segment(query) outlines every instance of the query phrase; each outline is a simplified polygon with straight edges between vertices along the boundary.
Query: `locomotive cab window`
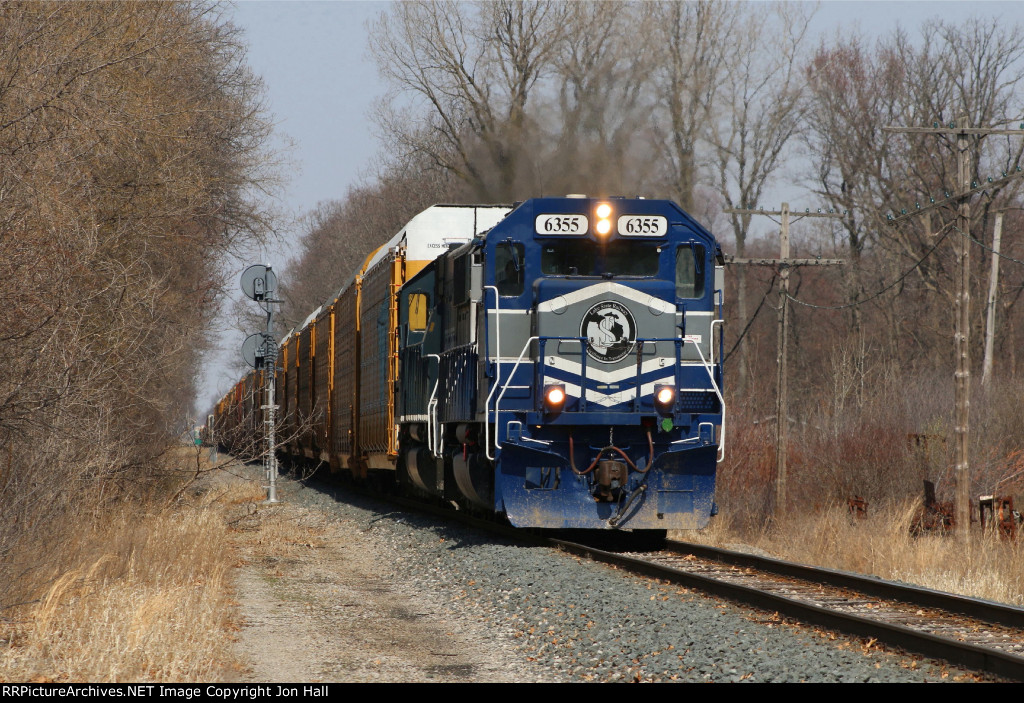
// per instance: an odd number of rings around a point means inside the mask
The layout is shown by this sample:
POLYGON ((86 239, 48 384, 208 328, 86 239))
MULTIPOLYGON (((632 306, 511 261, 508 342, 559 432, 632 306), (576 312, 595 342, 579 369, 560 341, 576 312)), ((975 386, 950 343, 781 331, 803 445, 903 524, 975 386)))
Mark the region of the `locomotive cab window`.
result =
POLYGON ((410 331, 419 332, 426 330, 427 314, 428 307, 427 300, 427 295, 423 293, 413 293, 408 296, 408 319, 410 331))
POLYGON ((660 247, 646 245, 633 241, 619 239, 608 243, 602 248, 603 260, 602 274, 620 276, 641 276, 646 277, 658 275, 660 247))
POLYGON ((590 242, 580 241, 558 242, 545 243, 542 249, 541 258, 542 274, 560 276, 593 275, 595 267, 595 252, 590 242))
POLYGON ((546 242, 543 247, 541 255, 542 274, 558 276, 655 276, 658 272, 660 248, 653 246, 646 246, 634 241, 617 240, 600 246, 588 241, 546 242))
POLYGON ((705 289, 705 250, 703 246, 698 244, 689 244, 678 248, 676 259, 676 298, 691 299, 703 297, 705 289))
POLYGON ((495 264, 494 271, 496 286, 501 296, 520 296, 524 290, 525 271, 524 248, 523 244, 509 241, 498 244, 495 250, 495 264))

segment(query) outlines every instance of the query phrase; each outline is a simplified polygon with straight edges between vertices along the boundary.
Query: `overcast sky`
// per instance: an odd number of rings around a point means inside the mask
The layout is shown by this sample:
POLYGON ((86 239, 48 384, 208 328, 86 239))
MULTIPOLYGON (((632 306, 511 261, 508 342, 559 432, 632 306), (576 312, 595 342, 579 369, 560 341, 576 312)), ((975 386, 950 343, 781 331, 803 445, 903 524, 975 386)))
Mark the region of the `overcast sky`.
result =
MULTIPOLYGON (((388 2, 284 0, 242 0, 231 11, 234 23, 243 30, 249 46, 249 65, 266 82, 268 105, 277 123, 280 143, 293 142, 291 156, 297 169, 291 172, 284 204, 296 216, 308 211, 321 201, 343 197, 348 187, 364 174, 378 148, 368 115, 374 100, 384 93, 373 61, 368 55, 366 39, 368 21, 387 9, 388 2)), ((813 32, 826 38, 859 30, 869 34, 883 34, 900 25, 911 32, 925 20, 936 16, 957 23, 973 16, 1001 18, 1008 23, 1024 22, 1024 2, 1005 2, 840 0, 820 2, 813 32)), ((212 403, 233 384, 222 360, 211 365, 201 403, 212 403)), ((282 247, 257 255, 280 271, 284 267, 297 233, 289 232, 282 247)), ((242 341, 229 334, 221 343, 222 354, 232 354, 242 341)))

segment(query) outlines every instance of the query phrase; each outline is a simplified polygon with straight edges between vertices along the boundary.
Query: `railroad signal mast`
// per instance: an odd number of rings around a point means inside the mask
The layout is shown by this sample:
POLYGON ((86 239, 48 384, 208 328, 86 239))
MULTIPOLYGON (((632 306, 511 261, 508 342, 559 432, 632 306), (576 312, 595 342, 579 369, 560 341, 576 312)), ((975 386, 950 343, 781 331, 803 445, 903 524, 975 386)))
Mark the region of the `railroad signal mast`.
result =
POLYGON ((267 503, 279 503, 276 492, 276 482, 278 471, 276 456, 276 402, 275 381, 277 346, 273 333, 274 305, 281 302, 274 297, 277 287, 277 277, 270 266, 258 264, 249 267, 243 272, 240 281, 242 290, 245 295, 258 303, 267 314, 265 331, 250 335, 242 344, 242 355, 246 362, 255 369, 267 369, 266 401, 259 409, 266 411, 264 423, 266 430, 266 451, 264 455, 264 467, 268 485, 267 503))
MULTIPOLYGON (((775 267, 779 273, 779 298, 777 344, 776 456, 775 515, 780 516, 785 513, 787 506, 788 391, 788 378, 787 374, 788 358, 789 297, 789 275, 792 268, 806 266, 842 265, 842 259, 808 259, 790 258, 789 228, 791 212, 788 203, 783 203, 781 210, 747 209, 728 208, 723 212, 741 214, 756 214, 780 217, 780 257, 776 259, 742 258, 726 257, 726 265, 758 265, 775 267)), ((808 217, 840 218, 844 215, 837 213, 805 210, 804 214, 795 212, 797 219, 808 217)))
POLYGON ((1024 135, 1024 129, 969 128, 966 114, 962 113, 955 124, 940 126, 938 122, 931 128, 883 127, 883 131, 910 134, 936 134, 955 135, 957 139, 958 174, 957 195, 920 207, 890 219, 889 224, 894 224, 932 209, 957 202, 957 226, 960 236, 956 252, 958 264, 954 342, 956 369, 954 374, 955 390, 955 514, 956 528, 965 539, 969 532, 971 511, 970 500, 969 443, 969 404, 970 382, 969 343, 970 330, 969 317, 970 294, 969 283, 970 261, 970 196, 988 187, 1020 177, 1020 173, 1005 175, 1000 179, 980 185, 971 182, 968 135, 1024 135))

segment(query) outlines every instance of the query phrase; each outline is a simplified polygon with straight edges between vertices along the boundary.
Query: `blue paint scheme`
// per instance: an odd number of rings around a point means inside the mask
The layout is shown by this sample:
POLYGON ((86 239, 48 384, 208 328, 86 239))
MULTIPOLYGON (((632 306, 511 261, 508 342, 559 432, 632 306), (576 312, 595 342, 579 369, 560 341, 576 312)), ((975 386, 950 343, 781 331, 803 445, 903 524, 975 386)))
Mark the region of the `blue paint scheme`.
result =
MULTIPOLYGON (((481 238, 443 255, 409 283, 437 275, 430 312, 439 329, 402 348, 403 377, 431 375, 438 404, 427 423, 430 451, 445 468, 445 497, 472 500, 463 489, 470 480, 486 505, 518 526, 547 528, 688 529, 703 527, 714 512, 715 471, 723 422, 721 340, 715 345, 710 320, 721 318, 721 299, 715 292, 715 263, 722 255, 713 235, 671 201, 632 199, 539 198, 521 204, 481 238), (600 202, 611 204, 614 223, 619 215, 658 216, 668 219, 667 234, 657 237, 598 236, 594 233, 595 209, 600 202), (544 274, 541 251, 553 241, 570 248, 591 247, 597 269, 580 274, 544 274), (620 239, 656 258, 656 274, 641 276, 610 272, 610 243, 620 239), (539 234, 534 231, 537 215, 586 214, 592 230, 577 236, 539 234), (696 297, 678 298, 677 258, 682 247, 704 254, 694 264, 693 279, 703 281, 704 288, 696 297), (480 285, 460 304, 458 291, 452 294, 450 271, 469 270, 469 261, 481 268, 480 285), (563 408, 551 412, 542 401, 545 386, 562 384, 568 394, 563 408), (652 396, 659 383, 681 389, 670 407, 659 409, 652 396), (706 319, 710 337, 683 341, 686 325, 706 319), (457 342, 452 349, 440 349, 436 341, 442 327, 457 342), (426 353, 438 353, 439 365, 408 368, 427 363, 426 353), (598 319, 602 327, 594 338, 584 336, 585 329, 595 330, 598 319), (500 324, 502 350, 494 349, 500 324), (606 322, 608 346, 601 346, 606 322), (628 349, 624 356, 610 353, 615 349, 628 349), (603 468, 612 478, 598 479, 603 468)), ((424 434, 408 421, 399 440, 409 453, 423 448, 412 436, 424 434)))

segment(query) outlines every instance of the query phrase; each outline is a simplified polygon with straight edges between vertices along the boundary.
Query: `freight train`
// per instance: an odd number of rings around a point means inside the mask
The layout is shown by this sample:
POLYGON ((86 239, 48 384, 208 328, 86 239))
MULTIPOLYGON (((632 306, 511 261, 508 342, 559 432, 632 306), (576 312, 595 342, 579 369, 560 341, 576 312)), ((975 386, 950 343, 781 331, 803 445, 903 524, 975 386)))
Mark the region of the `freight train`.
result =
MULTIPOLYGON (((702 528, 716 511, 714 496, 716 465, 723 457, 725 432, 722 366, 723 259, 715 237, 675 203, 664 200, 570 197, 533 199, 511 206, 434 206, 416 216, 389 242, 370 255, 353 280, 281 342, 275 368, 281 454, 318 462, 359 479, 376 476, 408 493, 506 517, 516 527, 653 531, 702 528)), ((226 451, 257 443, 262 431, 265 370, 248 374, 215 405, 212 432, 226 451)))

